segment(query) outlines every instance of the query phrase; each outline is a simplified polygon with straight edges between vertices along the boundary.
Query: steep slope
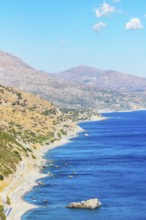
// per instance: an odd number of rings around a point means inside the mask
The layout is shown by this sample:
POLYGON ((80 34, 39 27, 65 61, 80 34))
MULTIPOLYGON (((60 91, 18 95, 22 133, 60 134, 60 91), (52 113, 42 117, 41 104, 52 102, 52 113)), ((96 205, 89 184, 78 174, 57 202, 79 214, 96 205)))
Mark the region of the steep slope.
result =
POLYGON ((29 65, 25 64, 22 60, 15 56, 10 54, 11 53, 5 53, 7 52, 0 51, 0 64, 1 68, 0 70, 20 73, 24 73, 24 71, 26 75, 28 72, 28 74, 33 72, 34 71, 29 65))
MULTIPOLYGON (((31 160, 35 159, 35 150, 44 144, 48 144, 53 142, 61 137, 61 134, 59 134, 58 126, 62 127, 64 133, 67 132, 66 128, 62 125, 66 123, 66 119, 58 109, 52 104, 47 101, 43 100, 37 96, 7 87, 0 86, 0 180, 2 180, 10 174, 14 172, 19 161, 21 161, 23 157, 30 157, 31 160), (58 130, 57 135, 55 132, 58 130)), ((70 126, 68 123, 68 129, 69 131, 70 126)))
POLYGON ((89 119, 98 116, 95 112, 94 114, 89 113, 70 111, 62 113, 51 103, 47 101, 42 99, 37 96, 8 87, 0 86, 0 182, 16 170, 17 164, 21 161, 23 157, 28 157, 32 160, 36 158, 35 151, 43 145, 52 143, 57 140, 61 139, 63 135, 68 135, 66 134, 74 129, 75 125, 73 121, 89 119))

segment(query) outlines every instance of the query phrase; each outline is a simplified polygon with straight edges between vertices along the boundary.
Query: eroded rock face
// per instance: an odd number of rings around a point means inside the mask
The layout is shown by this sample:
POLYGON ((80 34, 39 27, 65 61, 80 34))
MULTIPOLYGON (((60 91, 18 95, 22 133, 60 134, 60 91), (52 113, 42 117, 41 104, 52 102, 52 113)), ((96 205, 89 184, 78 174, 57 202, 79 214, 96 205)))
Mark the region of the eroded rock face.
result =
POLYGON ((92 198, 94 199, 85 200, 87 201, 75 202, 71 203, 66 207, 69 208, 75 208, 90 209, 95 209, 101 206, 101 202, 96 198, 92 198))

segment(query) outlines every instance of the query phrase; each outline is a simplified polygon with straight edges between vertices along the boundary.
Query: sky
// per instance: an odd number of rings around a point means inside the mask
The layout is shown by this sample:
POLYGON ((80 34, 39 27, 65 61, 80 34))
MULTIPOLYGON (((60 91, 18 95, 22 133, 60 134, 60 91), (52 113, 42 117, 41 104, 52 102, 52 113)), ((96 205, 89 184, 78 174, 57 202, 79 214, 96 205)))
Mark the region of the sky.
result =
POLYGON ((0 0, 0 49, 13 54, 24 60, 28 64, 38 69, 52 73, 61 71, 80 65, 85 65, 110 70, 117 70, 124 73, 146 77, 146 0, 107 0, 103 1, 99 0, 0 0))

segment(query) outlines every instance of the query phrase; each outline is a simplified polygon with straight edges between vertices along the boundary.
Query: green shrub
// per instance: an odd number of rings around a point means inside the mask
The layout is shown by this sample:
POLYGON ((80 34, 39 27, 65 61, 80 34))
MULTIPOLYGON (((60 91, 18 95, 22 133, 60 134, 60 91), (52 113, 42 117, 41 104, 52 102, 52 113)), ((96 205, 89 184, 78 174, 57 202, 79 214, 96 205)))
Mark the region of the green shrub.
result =
POLYGON ((33 159, 35 159, 37 158, 33 155, 35 154, 31 154, 33 159))
POLYGON ((27 148, 27 152, 28 151, 32 153, 32 150, 29 148, 27 148))
POLYGON ((21 93, 17 93, 18 99, 22 99, 22 97, 21 93))
POLYGON ((56 113, 56 109, 54 108, 55 109, 46 110, 42 112, 42 115, 48 116, 52 114, 55 115, 56 113))
POLYGON ((11 205, 11 201, 9 197, 7 195, 7 199, 6 203, 9 205, 11 205))
POLYGON ((1 204, 0 206, 0 219, 2 220, 6 220, 6 217, 4 213, 4 208, 1 204))
POLYGON ((0 180, 3 181, 4 180, 4 176, 0 174, 0 180))
POLYGON ((67 135, 67 132, 62 129, 60 131, 62 135, 67 135))
POLYGON ((58 136, 60 140, 62 136, 59 132, 58 135, 58 136))
POLYGON ((0 212, 3 212, 4 210, 4 209, 3 205, 0 205, 0 212))

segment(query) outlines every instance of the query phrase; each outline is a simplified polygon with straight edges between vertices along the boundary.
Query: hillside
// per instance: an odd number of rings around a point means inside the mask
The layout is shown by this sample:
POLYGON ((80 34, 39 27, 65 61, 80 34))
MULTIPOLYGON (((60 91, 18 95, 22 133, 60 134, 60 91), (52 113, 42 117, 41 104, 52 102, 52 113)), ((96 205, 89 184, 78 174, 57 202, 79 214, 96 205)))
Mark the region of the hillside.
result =
POLYGON ((80 84, 92 87, 99 89, 116 90, 132 92, 146 91, 146 78, 139 77, 121 73, 117 71, 111 70, 103 70, 92 67, 88 67, 88 66, 83 65, 81 66, 75 67, 71 69, 56 74, 56 75, 59 79, 63 78, 71 82, 76 83, 80 83, 80 84))
POLYGON ((68 130, 70 129, 71 123, 70 121, 70 126, 59 110, 52 104, 47 101, 43 100, 37 96, 7 87, 0 86, 0 147, 0 180, 4 179, 16 170, 17 164, 21 161, 23 157, 28 157, 33 160, 36 158, 35 154, 35 150, 41 146, 47 143, 48 144, 53 142, 57 139, 60 139, 63 134, 67 133, 66 122, 68 125, 68 130), (60 130, 58 130, 58 126, 60 126, 60 130))
POLYGON ((44 99, 52 102, 56 106, 61 109, 72 109, 83 110, 81 109, 90 110, 94 109, 97 111, 110 111, 129 110, 142 108, 146 108, 146 101, 145 92, 146 80, 142 78, 123 74, 117 72, 111 71, 104 71, 89 67, 83 66, 77 67, 67 71, 60 73, 54 74, 50 74, 40 71, 34 69, 26 64, 21 60, 10 54, 0 51, 0 84, 6 86, 10 86, 15 87, 28 92, 38 95, 44 99))
POLYGON ((56 140, 61 140, 62 136, 67 134, 76 125, 72 123, 81 120, 88 120, 98 115, 95 112, 94 114, 74 111, 61 112, 51 103, 47 101, 42 99, 37 96, 8 87, 0 86, 0 150, 0 180, 2 180, 10 174, 16 170, 16 166, 18 162, 22 160, 23 156, 32 158, 30 159, 35 159, 35 150, 44 144, 48 144, 52 143, 56 140))
POLYGON ((51 148, 54 146, 50 145, 58 140, 58 144, 62 138, 67 135, 72 135, 79 130, 75 123, 79 120, 99 119, 101 118, 96 112, 92 112, 76 111, 75 110, 62 112, 58 109, 51 103, 43 99, 38 96, 8 87, 0 86, 0 194, 1 192, 0 201, 0 218, 5 219, 4 209, 10 209, 10 204, 13 197, 13 192, 17 187, 15 180, 21 179, 20 180, 21 185, 23 181, 22 174, 24 175, 28 172, 34 168, 39 168, 43 167, 42 161, 40 158, 42 154, 44 147, 42 146, 46 145, 46 150, 49 150, 49 144, 51 148), (21 175, 21 178, 18 176, 21 175))

